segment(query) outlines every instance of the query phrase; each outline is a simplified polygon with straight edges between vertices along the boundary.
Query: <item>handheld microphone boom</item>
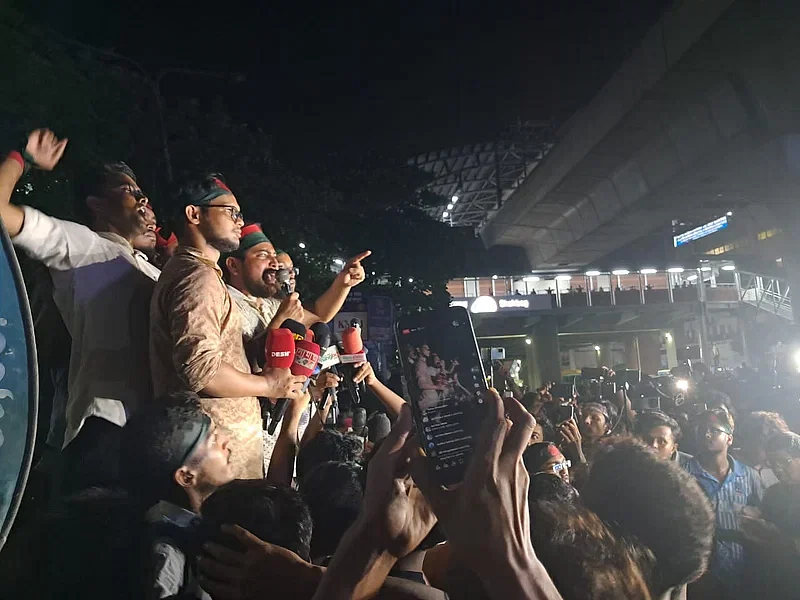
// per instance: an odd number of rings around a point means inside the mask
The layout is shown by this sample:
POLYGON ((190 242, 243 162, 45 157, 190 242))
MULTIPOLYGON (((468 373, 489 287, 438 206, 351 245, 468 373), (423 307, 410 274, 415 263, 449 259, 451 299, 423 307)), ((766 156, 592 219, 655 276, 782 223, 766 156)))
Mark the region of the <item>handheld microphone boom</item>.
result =
POLYGON ((276 279, 284 296, 287 297, 293 292, 291 281, 291 277, 290 273, 288 269, 279 269, 276 274, 276 279))
MULTIPOLYGON (((310 326, 320 347, 321 353, 321 368, 328 368, 335 376, 341 376, 336 366, 339 362, 339 356, 335 344, 331 344, 332 340, 332 335, 329 327, 321 321, 310 326)), ((336 387, 327 387, 324 392, 318 408, 321 412, 326 405, 329 398, 333 396, 333 406, 331 412, 335 412, 337 402, 336 387)))
POLYGON ((361 337, 361 331, 359 327, 351 326, 342 333, 342 348, 343 352, 340 356, 340 360, 343 365, 348 365, 348 376, 346 379, 347 386, 356 404, 361 404, 360 386, 353 383, 353 369, 352 365, 367 362, 366 354, 361 337))
MULTIPOLYGON (((290 319, 285 320, 280 329, 270 331, 267 338, 267 345, 266 349, 267 365, 271 367, 284 368, 292 368, 295 361, 296 347, 298 342, 305 339, 306 329, 301 323, 290 319), (273 364, 272 350, 270 349, 277 343, 286 344, 286 338, 291 342, 291 354, 287 363, 286 356, 280 356, 281 360, 281 365, 273 364)), ((274 433, 288 406, 289 398, 281 398, 276 401, 267 430, 270 435, 274 433)), ((285 353, 285 346, 280 346, 280 352, 285 353)))

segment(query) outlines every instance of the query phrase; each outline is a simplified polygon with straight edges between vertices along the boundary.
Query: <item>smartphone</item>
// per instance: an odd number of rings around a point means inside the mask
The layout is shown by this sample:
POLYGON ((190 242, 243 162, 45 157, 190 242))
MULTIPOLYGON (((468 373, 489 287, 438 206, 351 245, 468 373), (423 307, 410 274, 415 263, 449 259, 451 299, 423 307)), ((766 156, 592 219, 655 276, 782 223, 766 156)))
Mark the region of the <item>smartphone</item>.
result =
POLYGON ((550 390, 551 395, 554 399, 563 398, 563 400, 568 401, 572 399, 575 392, 574 384, 558 383, 552 386, 550 390))
POLYGON ((401 355, 411 406, 421 446, 433 464, 442 485, 447 486, 462 482, 485 415, 484 394, 487 389, 485 374, 469 313, 462 306, 402 316, 396 324, 396 336, 401 355))
POLYGON ((554 417, 553 422, 557 425, 565 422, 571 420, 574 416, 574 405, 565 403, 559 405, 553 414, 554 417))

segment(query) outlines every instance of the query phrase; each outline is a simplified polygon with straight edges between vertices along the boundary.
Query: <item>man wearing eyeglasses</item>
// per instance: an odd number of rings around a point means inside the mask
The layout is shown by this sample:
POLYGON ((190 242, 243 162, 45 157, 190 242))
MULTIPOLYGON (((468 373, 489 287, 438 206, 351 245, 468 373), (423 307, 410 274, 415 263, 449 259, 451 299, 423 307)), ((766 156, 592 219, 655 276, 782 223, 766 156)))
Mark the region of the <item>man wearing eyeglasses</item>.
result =
POLYGON ((732 443, 734 428, 733 418, 722 409, 705 412, 698 421, 697 436, 697 454, 684 465, 685 469, 694 476, 710 500, 716 514, 716 541, 708 573, 696 584, 699 597, 738 598, 737 593, 741 588, 745 558, 741 530, 740 515, 746 512, 748 507, 756 507, 763 497, 764 487, 758 472, 729 456, 728 451, 732 443))
POLYGON ((52 276, 54 301, 71 336, 65 431, 51 431, 53 438, 63 439, 65 493, 94 485, 109 485, 118 481, 118 452, 122 427, 131 413, 152 395, 147 357, 147 327, 150 295, 160 271, 133 248, 134 241, 146 231, 150 220, 146 207, 148 201, 131 169, 123 163, 99 164, 88 170, 76 183, 76 213, 83 224, 56 219, 30 207, 10 204, 11 195, 22 174, 33 168, 50 171, 55 168, 65 151, 67 140, 59 140, 50 130, 40 129, 31 133, 22 149, 10 153, 0 164, 0 216, 16 247, 48 267, 52 276))
POLYGON ((218 262, 221 254, 235 251, 239 246, 244 223, 238 201, 219 175, 210 175, 202 179, 189 182, 181 188, 175 203, 181 214, 176 229, 179 246, 163 271, 152 297, 150 316, 150 360, 156 397, 182 391, 199 393, 203 408, 230 438, 231 464, 236 478, 263 478, 262 422, 258 397, 299 398, 305 377, 293 376, 288 369, 266 369, 259 375, 252 374, 244 349, 240 313, 224 281, 218 262))

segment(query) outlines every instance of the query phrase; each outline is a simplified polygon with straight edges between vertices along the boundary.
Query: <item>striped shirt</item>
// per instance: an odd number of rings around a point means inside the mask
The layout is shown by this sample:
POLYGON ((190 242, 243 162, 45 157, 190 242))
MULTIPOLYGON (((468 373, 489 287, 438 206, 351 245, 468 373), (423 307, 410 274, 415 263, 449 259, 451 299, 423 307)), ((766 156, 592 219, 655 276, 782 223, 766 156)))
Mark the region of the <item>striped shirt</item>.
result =
POLYGON ((744 550, 742 545, 733 540, 742 535, 735 533, 741 531, 739 516, 745 506, 757 506, 763 497, 764 485, 757 471, 728 456, 730 470, 724 481, 720 482, 702 467, 696 458, 691 459, 683 467, 694 476, 710 500, 716 515, 716 544, 709 568, 709 572, 729 587, 737 586, 740 582, 743 570, 744 550))

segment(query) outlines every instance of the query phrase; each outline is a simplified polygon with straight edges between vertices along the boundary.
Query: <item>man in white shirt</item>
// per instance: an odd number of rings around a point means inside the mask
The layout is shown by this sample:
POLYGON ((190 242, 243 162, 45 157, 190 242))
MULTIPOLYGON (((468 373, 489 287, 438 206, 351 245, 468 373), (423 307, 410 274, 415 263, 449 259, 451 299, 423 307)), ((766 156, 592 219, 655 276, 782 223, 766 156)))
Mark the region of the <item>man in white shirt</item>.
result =
POLYGON ((59 140, 49 130, 37 130, 30 134, 24 152, 11 152, 0 164, 0 216, 16 247, 48 267, 53 278, 55 302, 72 337, 64 446, 65 469, 64 484, 68 491, 93 485, 114 483, 118 476, 118 448, 121 429, 130 413, 152 395, 148 356, 148 326, 149 300, 160 271, 132 248, 133 241, 148 229, 147 198, 138 185, 134 174, 125 163, 104 164, 92 169, 78 187, 79 209, 92 227, 50 217, 32 207, 12 205, 9 200, 24 170, 33 167, 52 171, 63 154, 68 140, 59 140))

